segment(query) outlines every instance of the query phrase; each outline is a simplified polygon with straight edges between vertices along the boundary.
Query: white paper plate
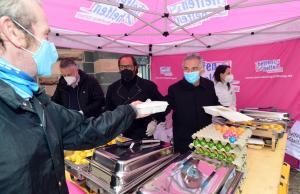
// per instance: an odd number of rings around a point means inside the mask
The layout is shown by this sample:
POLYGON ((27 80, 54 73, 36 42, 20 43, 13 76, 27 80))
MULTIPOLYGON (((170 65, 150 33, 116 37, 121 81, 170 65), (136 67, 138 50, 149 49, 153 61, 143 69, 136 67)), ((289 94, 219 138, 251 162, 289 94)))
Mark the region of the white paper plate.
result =
POLYGON ((138 114, 153 114, 163 112, 165 112, 168 105, 169 104, 165 101, 153 101, 149 102, 146 102, 139 104, 135 107, 137 107, 138 114))
POLYGON ((214 116, 221 116, 233 122, 241 122, 254 120, 253 118, 239 112, 237 112, 229 108, 228 108, 221 106, 206 106, 204 107, 203 107, 206 113, 211 115, 214 116))

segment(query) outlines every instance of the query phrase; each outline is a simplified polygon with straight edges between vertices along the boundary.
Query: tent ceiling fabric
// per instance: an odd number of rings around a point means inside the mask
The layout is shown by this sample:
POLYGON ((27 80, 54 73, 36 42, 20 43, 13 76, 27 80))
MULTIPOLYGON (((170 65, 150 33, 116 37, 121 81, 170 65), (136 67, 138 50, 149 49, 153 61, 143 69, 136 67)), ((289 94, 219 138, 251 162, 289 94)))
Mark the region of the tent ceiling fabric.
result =
POLYGON ((261 44, 290 39, 300 38, 300 0, 150 0, 74 0, 70 1, 54 0, 43 0, 43 6, 49 19, 51 30, 50 39, 54 41, 57 46, 82 49, 145 55, 164 55, 208 50, 229 48, 247 45, 261 44))

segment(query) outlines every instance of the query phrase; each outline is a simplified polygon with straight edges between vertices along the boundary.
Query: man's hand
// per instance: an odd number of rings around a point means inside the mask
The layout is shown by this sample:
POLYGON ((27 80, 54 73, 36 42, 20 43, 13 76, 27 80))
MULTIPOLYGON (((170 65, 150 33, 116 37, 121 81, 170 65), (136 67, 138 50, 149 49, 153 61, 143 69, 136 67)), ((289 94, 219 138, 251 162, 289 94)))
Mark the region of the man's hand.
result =
POLYGON ((130 104, 130 105, 135 111, 137 115, 136 119, 137 117, 137 119, 142 118, 149 116, 149 114, 145 115, 139 113, 137 107, 135 107, 139 104, 144 103, 140 101, 135 101, 130 104))
POLYGON ((146 134, 148 136, 152 136, 156 130, 157 125, 157 121, 154 120, 150 122, 147 127, 146 134))

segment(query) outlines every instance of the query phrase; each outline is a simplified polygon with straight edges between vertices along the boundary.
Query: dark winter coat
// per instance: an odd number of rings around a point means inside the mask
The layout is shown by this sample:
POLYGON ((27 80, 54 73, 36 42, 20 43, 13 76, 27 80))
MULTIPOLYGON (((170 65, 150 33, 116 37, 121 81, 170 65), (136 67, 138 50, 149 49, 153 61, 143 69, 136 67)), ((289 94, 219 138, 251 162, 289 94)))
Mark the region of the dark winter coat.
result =
POLYGON ((173 127, 174 145, 175 151, 179 152, 184 153, 190 150, 189 145, 192 141, 192 136, 195 132, 208 125, 212 123, 212 117, 204 112, 203 106, 208 106, 219 105, 218 99, 216 95, 213 82, 205 78, 201 77, 200 80, 200 85, 196 87, 188 82, 184 79, 170 86, 168 90, 168 95, 167 97, 169 105, 169 109, 173 109, 173 127))
MULTIPOLYGON (((125 82, 121 80, 116 81, 116 82, 109 86, 106 97, 106 108, 109 110, 113 110, 119 105, 130 104, 131 102, 139 100, 143 102, 150 98, 153 101, 162 101, 166 99, 160 94, 157 88, 156 84, 151 81, 136 76, 131 82, 125 82)), ((144 118, 135 120, 130 127, 123 135, 130 138, 135 139, 142 139, 147 137, 146 134, 147 125, 154 119, 159 122, 164 121, 165 117, 164 113, 157 114, 144 118)))
POLYGON ((96 117, 100 115, 104 108, 105 102, 105 100, 103 92, 98 82, 94 77, 90 76, 83 72, 84 71, 79 70, 80 80, 78 84, 75 89, 70 86, 69 87, 63 77, 61 77, 58 84, 55 92, 53 96, 52 95, 52 100, 58 104, 62 105, 67 108, 70 108, 70 103, 71 97, 70 95, 72 94, 71 90, 76 90, 77 96, 77 100, 79 105, 79 109, 83 111, 85 117, 92 117, 92 116, 96 117))
POLYGON ((115 111, 103 113, 100 117, 96 118, 85 119, 79 112, 69 110, 51 101, 50 99, 44 92, 40 91, 29 101, 25 101, 15 93, 15 91, 7 84, 0 80, 0 166, 0 193, 7 194, 67 194, 68 192, 66 184, 64 162, 64 150, 75 150, 90 149, 102 145, 106 143, 120 134, 130 125, 136 116, 135 111, 128 105, 118 107, 115 111))

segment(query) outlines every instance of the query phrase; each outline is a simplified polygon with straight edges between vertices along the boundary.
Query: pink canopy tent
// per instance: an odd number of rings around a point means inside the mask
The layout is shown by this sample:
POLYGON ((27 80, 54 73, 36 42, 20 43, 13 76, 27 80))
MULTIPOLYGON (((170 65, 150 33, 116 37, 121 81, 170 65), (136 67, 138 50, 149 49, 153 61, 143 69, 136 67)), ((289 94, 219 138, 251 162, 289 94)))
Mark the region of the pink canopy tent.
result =
POLYGON ((238 107, 255 106, 261 107, 272 106, 286 110, 291 113, 295 119, 300 119, 300 88, 299 84, 300 76, 300 69, 295 65, 299 63, 300 37, 300 0, 44 0, 43 5, 49 20, 52 32, 50 38, 57 46, 80 49, 154 56, 152 62, 152 80, 158 84, 161 91, 165 94, 169 85, 182 78, 182 70, 178 68, 182 61, 184 55, 168 56, 161 56, 187 53, 192 52, 200 52, 204 57, 206 70, 212 75, 214 71, 213 64, 230 62, 234 74, 239 83, 240 91, 237 95, 238 99, 238 107), (277 68, 278 72, 262 72, 256 68, 262 62, 277 68))
POLYGON ((57 46, 83 49, 136 54, 143 55, 165 55, 210 50, 229 48, 240 46, 268 43, 300 37, 300 0, 294 0, 109 0, 74 0, 70 1, 56 0, 44 0, 43 5, 49 20, 52 31, 50 38, 57 46))

